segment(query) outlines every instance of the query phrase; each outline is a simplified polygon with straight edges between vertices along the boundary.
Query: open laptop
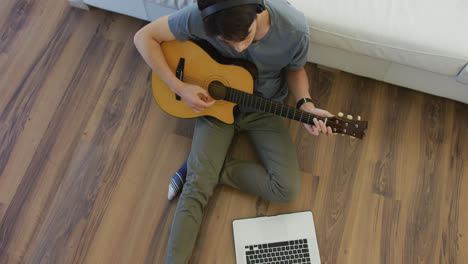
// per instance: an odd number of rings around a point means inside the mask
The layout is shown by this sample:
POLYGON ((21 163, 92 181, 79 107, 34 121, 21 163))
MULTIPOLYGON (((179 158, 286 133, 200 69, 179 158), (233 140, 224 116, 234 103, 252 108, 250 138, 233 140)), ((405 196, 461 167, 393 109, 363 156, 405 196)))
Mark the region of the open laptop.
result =
POLYGON ((276 263, 280 264, 285 263, 302 263, 321 264, 312 212, 307 211, 295 213, 235 220, 233 222, 234 239, 237 264, 266 263, 276 263))

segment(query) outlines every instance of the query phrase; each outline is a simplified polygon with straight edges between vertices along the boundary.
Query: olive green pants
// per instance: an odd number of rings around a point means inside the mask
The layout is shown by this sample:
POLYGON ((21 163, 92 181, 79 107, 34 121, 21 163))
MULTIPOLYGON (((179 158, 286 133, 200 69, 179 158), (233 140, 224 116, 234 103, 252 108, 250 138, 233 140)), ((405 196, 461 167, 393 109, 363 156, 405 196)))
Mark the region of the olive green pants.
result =
POLYGON ((188 160, 187 178, 177 205, 173 221, 166 254, 166 264, 178 264, 187 263, 191 256, 200 226, 204 209, 217 184, 225 184, 244 191, 258 195, 267 200, 274 202, 293 202, 300 193, 300 177, 295 146, 292 141, 288 130, 283 119, 268 113, 240 113, 235 119, 234 124, 226 124, 212 117, 199 117, 196 122, 191 151, 188 160), (232 140, 236 132, 246 132, 264 166, 252 162, 232 159, 226 156, 232 140))

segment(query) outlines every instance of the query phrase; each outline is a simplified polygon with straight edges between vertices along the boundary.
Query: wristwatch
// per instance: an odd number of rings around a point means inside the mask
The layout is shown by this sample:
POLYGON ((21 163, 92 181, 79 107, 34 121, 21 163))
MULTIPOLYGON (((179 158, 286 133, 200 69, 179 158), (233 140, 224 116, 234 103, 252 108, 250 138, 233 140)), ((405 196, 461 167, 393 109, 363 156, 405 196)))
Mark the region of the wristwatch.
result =
POLYGON ((300 108, 304 103, 309 102, 313 103, 311 98, 303 98, 299 100, 296 104, 296 108, 299 109, 300 109, 300 108))

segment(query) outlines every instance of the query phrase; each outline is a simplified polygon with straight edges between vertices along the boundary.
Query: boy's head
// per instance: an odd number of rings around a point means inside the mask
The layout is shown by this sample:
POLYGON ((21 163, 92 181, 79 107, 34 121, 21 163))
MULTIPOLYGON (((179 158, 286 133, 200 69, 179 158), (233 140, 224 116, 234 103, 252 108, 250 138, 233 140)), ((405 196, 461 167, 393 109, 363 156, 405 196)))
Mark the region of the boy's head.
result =
POLYGON ((198 0, 198 8, 202 13, 205 31, 210 36, 215 36, 227 42, 236 43, 244 41, 251 35, 252 25, 257 17, 257 13, 264 11, 264 5, 263 0, 198 0))

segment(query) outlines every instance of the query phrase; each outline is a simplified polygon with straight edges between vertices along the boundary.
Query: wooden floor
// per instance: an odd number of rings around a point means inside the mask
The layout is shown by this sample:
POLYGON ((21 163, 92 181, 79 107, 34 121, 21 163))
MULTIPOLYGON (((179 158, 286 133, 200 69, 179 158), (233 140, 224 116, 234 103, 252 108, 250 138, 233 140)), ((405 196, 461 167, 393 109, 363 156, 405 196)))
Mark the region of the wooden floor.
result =
MULTIPOLYGON (((66 1, 44 0, 2 0, 0 17, 0 263, 162 263, 176 202, 167 200, 168 179, 189 154, 194 120, 177 120, 162 112, 155 103, 150 88, 150 70, 138 54, 132 42, 133 34, 146 23, 136 19, 96 9, 87 12, 69 7, 66 1)), ((231 223, 233 219, 309 210, 314 214, 321 260, 325 263, 468 263, 468 105, 314 65, 308 64, 311 92, 317 105, 330 111, 362 116, 370 123, 366 139, 361 141, 339 136, 318 138, 309 135, 299 122, 287 122, 297 147, 302 176, 302 191, 298 200, 291 204, 275 204, 227 187, 218 187, 208 204, 191 263, 235 263, 231 223)), ((243 135, 234 141, 233 155, 242 158, 254 158, 243 135)))

